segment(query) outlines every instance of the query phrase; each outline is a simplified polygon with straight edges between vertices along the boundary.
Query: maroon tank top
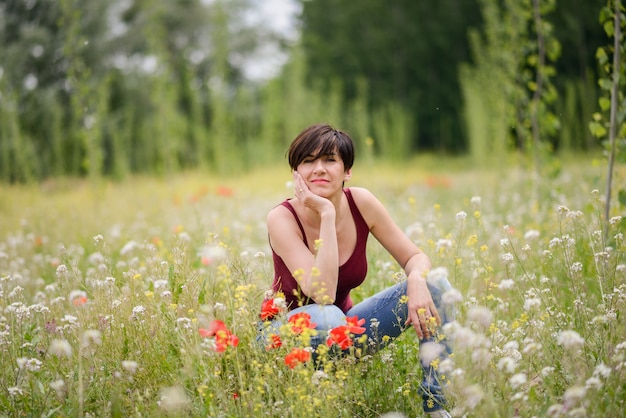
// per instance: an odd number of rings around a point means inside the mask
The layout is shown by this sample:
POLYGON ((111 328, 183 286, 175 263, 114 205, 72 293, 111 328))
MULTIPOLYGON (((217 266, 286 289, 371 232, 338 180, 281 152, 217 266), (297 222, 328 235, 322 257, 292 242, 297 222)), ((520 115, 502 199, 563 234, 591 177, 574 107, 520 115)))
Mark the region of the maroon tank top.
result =
MULTIPOLYGON (((334 304, 340 308, 343 312, 347 312, 353 305, 350 295, 350 291, 361 284, 365 279, 367 271, 366 245, 369 233, 369 228, 354 201, 350 189, 344 189, 356 228, 356 245, 353 252, 346 262, 339 267, 337 292, 334 304)), ((314 301, 303 294, 295 279, 281 258, 272 249, 274 268, 274 277, 272 288, 274 292, 281 291, 285 296, 286 301, 289 311, 300 306, 314 303, 314 301)), ((308 247, 305 231, 292 205, 286 200, 280 204, 292 212, 302 233, 304 244, 308 247)))

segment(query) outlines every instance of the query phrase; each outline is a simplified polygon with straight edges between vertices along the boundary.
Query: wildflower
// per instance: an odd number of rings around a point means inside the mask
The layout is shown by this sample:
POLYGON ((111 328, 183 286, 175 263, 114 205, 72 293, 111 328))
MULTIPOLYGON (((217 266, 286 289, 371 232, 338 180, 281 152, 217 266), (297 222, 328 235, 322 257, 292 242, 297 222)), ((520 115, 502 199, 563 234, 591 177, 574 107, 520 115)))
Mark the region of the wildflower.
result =
POLYGON ((463 299, 462 295, 457 289, 451 288, 443 293, 442 297, 442 301, 444 305, 452 305, 458 302, 461 302, 463 299))
POLYGON ((69 301, 76 306, 80 306, 84 305, 88 301, 86 292, 85 292, 81 290, 73 290, 72 292, 71 290, 69 297, 69 301))
POLYGON ((467 408, 471 410, 477 407, 484 397, 484 392, 480 386, 476 384, 465 387, 463 390, 463 397, 464 403, 467 408))
POLYGON ((134 374, 136 371, 138 367, 138 363, 134 361, 126 360, 125 360, 121 362, 122 367, 128 372, 132 374, 134 374))
POLYGON ((362 326, 365 322, 364 318, 360 319, 356 316, 352 316, 354 317, 346 317, 347 326, 348 326, 351 333, 354 334, 362 334, 367 330, 362 326))
POLYGON ((92 330, 87 330, 83 333, 82 340, 82 346, 84 347, 88 347, 92 345, 101 345, 102 342, 101 335, 100 331, 91 329, 92 330))
POLYGON ((146 309, 144 306, 140 305, 136 306, 132 309, 132 316, 135 317, 136 317, 145 313, 146 309))
POLYGON ((436 243, 436 250, 439 251, 443 251, 444 249, 448 249, 452 248, 453 244, 452 240, 448 239, 439 239, 436 243))
POLYGON ((567 389, 563 395, 564 403, 569 406, 574 405, 584 398, 586 394, 586 388, 583 386, 574 386, 567 389))
POLYGON ((288 321, 291 325, 292 331, 296 334, 300 334, 307 329, 313 329, 318 325, 315 323, 311 323, 311 318, 310 314, 303 312, 299 312, 289 317, 288 321))
POLYGON ((540 234, 540 232, 536 230, 530 229, 532 230, 528 230, 524 235, 524 238, 527 240, 533 240, 539 238, 540 234))
POLYGON ((311 378, 311 383, 316 386, 320 384, 323 379, 328 379, 328 374, 321 370, 316 370, 313 374, 311 378))
POLYGON ((164 410, 171 413, 184 410, 190 405, 190 400, 182 387, 175 386, 177 387, 172 387, 164 388, 161 392, 161 398, 158 404, 164 410))
POLYGON ((272 299, 267 299, 262 303, 260 317, 264 321, 273 319, 276 315, 280 314, 283 309, 281 305, 276 302, 274 298, 270 298, 272 299))
POLYGON ((419 354, 422 363, 425 367, 432 364, 438 359, 440 355, 445 349, 443 345, 433 342, 427 342, 420 345, 419 354))
POLYGON ((336 343, 344 351, 353 345, 352 334, 362 334, 366 329, 360 326, 366 321, 363 319, 357 322, 357 317, 353 317, 351 318, 347 318, 349 324, 336 327, 330 330, 327 341, 329 347, 336 343))
POLYGON ((526 374, 522 373, 518 373, 514 375, 509 379, 509 383, 513 389, 516 389, 523 385, 527 382, 527 378, 526 374))
POLYGON ((466 219, 467 215, 467 213, 463 211, 461 211, 456 214, 456 220, 458 221, 462 221, 466 219))
POLYGON ((529 310, 540 307, 542 301, 538 298, 529 298, 524 300, 524 309, 528 311, 529 310))
POLYGON ((239 341, 238 337, 230 332, 226 326, 222 321, 218 320, 213 320, 208 329, 204 329, 200 328, 198 331, 203 338, 213 337, 215 341, 215 352, 223 352, 230 346, 235 347, 238 345, 239 341))
POLYGON ((226 255, 226 250, 223 246, 217 245, 208 245, 201 248, 198 252, 200 258, 203 265, 210 265, 216 260, 223 259, 226 255))
POLYGON ((576 331, 572 330, 564 330, 566 331, 561 331, 558 335, 557 343, 567 349, 575 349, 579 348, 584 344, 585 340, 576 331))
POLYGON ((40 370, 43 363, 39 360, 35 358, 31 358, 27 359, 25 358, 21 358, 17 360, 19 369, 25 369, 32 372, 35 372, 40 370))
POLYGON ((61 265, 58 266, 56 270, 56 276, 60 278, 61 278, 65 277, 68 273, 69 271, 66 265, 61 264, 61 265))
POLYGON ((62 398, 63 398, 65 394, 66 386, 65 382, 63 379, 59 379, 50 383, 50 387, 56 392, 57 397, 62 398))
POLYGON ((481 197, 479 196, 473 196, 470 201, 471 205, 475 207, 480 207, 481 203, 481 197))
POLYGON ((65 357, 70 358, 72 355, 72 348, 70 344, 67 340, 60 340, 56 339, 52 341, 48 350, 49 353, 58 357, 65 357))
POLYGON ((21 388, 17 387, 11 387, 7 388, 8 391, 10 396, 12 397, 19 396, 23 395, 23 391, 21 388))
POLYGON ((503 290, 507 290, 513 288, 514 284, 514 281, 511 279, 503 279, 498 286, 499 289, 503 290))
POLYGON ((489 308, 480 306, 476 306, 469 309, 467 315, 469 321, 474 322, 480 325, 485 328, 489 326, 493 321, 493 314, 489 308))
POLYGON ((506 371, 508 373, 513 373, 517 367, 517 363, 513 358, 506 356, 502 358, 501 358, 497 365, 498 370, 506 371))
POLYGON ((299 364, 307 362, 311 358, 311 353, 305 349, 299 348, 293 348, 291 352, 285 356, 284 361, 287 366, 292 369, 296 367, 299 364))
POLYGON ((268 337, 270 337, 270 343, 266 346, 266 350, 269 350, 281 347, 282 345, 282 341, 279 334, 272 334, 268 337))

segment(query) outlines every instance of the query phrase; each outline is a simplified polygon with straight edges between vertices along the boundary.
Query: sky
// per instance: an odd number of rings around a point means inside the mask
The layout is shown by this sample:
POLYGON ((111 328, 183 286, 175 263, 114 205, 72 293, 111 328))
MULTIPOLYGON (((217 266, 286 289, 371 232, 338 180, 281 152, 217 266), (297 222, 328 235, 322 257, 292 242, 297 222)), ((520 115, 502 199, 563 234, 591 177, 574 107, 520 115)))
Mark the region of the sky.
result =
MULTIPOLYGON (((282 34, 287 38, 293 40, 297 39, 298 33, 294 23, 295 17, 300 11, 299 6, 294 0, 256 0, 257 10, 254 19, 258 19, 260 24, 267 25, 282 34)), ((280 51, 277 44, 266 44, 258 49, 256 54, 249 58, 243 69, 245 76, 249 79, 256 81, 265 81, 277 75, 281 68, 286 62, 288 58, 286 54, 280 51)))

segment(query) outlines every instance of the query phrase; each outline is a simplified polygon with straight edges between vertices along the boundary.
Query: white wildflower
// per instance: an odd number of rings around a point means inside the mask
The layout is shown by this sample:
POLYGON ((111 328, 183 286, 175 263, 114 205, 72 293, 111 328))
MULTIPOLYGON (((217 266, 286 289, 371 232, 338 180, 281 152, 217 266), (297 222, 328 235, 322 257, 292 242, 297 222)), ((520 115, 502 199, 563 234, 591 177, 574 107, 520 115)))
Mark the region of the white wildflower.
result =
POLYGON ((311 380, 311 382, 314 386, 318 386, 321 382, 321 381, 329 378, 328 374, 321 370, 318 370, 313 373, 311 380))
POLYGON ((438 252, 444 249, 449 249, 453 247, 453 241, 449 239, 438 239, 436 243, 436 248, 437 252, 438 252))
POLYGON ((594 376, 603 377, 601 378, 608 379, 611 373, 611 368, 607 366, 603 363, 599 363, 594 370, 593 375, 594 376))
POLYGON ((514 261, 514 257, 513 254, 509 253, 506 253, 501 256, 502 261, 506 263, 510 263, 514 261))
POLYGON ((509 383, 512 389, 517 389, 521 386, 525 384, 527 382, 527 378, 526 374, 522 373, 518 373, 514 375, 509 379, 509 383))
POLYGON ((574 386, 567 389, 563 395, 563 399, 565 404, 571 406, 576 404, 586 396, 586 388, 583 386, 574 386))
POLYGON ((123 360, 121 363, 122 367, 128 372, 132 374, 134 374, 136 371, 138 367, 138 363, 134 361, 128 360, 123 360))
POLYGON ((539 308, 541 305, 541 300, 538 298, 526 298, 524 302, 524 310, 529 311, 535 308, 539 308))
POLYGON ((566 206, 562 205, 558 205, 556 208, 557 213, 558 213, 561 215, 566 215, 569 211, 569 210, 566 206))
POLYGON ((442 296, 442 303, 445 305, 452 305, 463 300, 463 296, 462 295, 457 289, 451 288, 443 293, 442 296))
POLYGON ((62 379, 58 379, 50 383, 50 387, 54 390, 57 396, 57 397, 62 398, 64 397, 66 390, 66 385, 64 380, 62 379))
POLYGON ((478 384, 474 384, 466 387, 462 389, 462 398, 464 405, 467 409, 472 410, 477 407, 484 398, 485 395, 483 390, 478 384))
POLYGON ((602 388, 603 384, 601 380, 597 377, 596 376, 592 376, 585 381, 585 387, 588 389, 594 389, 598 390, 602 388))
POLYGON ((583 264, 580 262, 575 262, 571 265, 570 270, 570 271, 574 273, 577 272, 581 272, 583 268, 583 264))
POLYGON ((72 348, 70 344, 67 340, 62 340, 56 339, 52 341, 48 350, 49 353, 58 357, 62 357, 71 358, 72 354, 72 348))
POLYGON ((541 371, 541 375, 544 377, 546 377, 551 374, 555 371, 555 367, 551 366, 545 366, 541 371))
POLYGON ((499 289, 504 290, 512 289, 513 288, 515 283, 514 280, 510 279, 503 279, 498 286, 499 289))
POLYGON ((132 240, 128 242, 121 248, 120 253, 120 255, 124 256, 131 252, 135 249, 139 247, 139 245, 136 241, 132 240))
POLYGON ((65 277, 68 273, 69 272, 68 267, 62 264, 58 266, 56 270, 56 276, 60 278, 61 278, 65 277))
POLYGON ((527 240, 534 240, 540 237, 540 232, 536 230, 532 229, 530 230, 529 230, 524 234, 524 238, 527 240))
POLYGON ((38 359, 34 358, 30 358, 28 359, 27 359, 24 365, 24 368, 29 371, 33 372, 38 371, 40 370, 43 363, 38 359))
POLYGON ((132 309, 132 313, 133 317, 140 316, 138 315, 142 315, 146 312, 146 308, 144 306, 140 305, 137 306, 136 306, 132 309))
POLYGON ((187 409, 191 402, 185 391, 182 387, 175 386, 162 389, 160 401, 158 403, 161 408, 167 412, 172 413, 181 412, 186 409, 187 409))
POLYGON ((585 340, 581 337, 579 333, 573 330, 566 330, 559 332, 557 339, 558 344, 562 346, 567 349, 577 349, 583 346, 585 340))
POLYGON ((498 363, 497 365, 497 369, 505 372, 511 374, 514 372, 517 367, 517 363, 513 358, 506 356, 502 358, 501 358, 498 363))
POLYGON ((95 345, 101 345, 102 343, 101 336, 101 332, 97 330, 91 329, 85 331, 82 336, 82 347, 86 348, 95 345))
POLYGON ((434 361, 439 358, 441 354, 445 349, 443 345, 438 343, 432 342, 427 342, 420 345, 419 354, 422 363, 425 368, 434 361))
POLYGON ((458 221, 462 221, 466 219, 467 215, 467 213, 463 211, 461 211, 456 214, 456 220, 458 221))
POLYGON ((469 321, 474 322, 480 325, 484 328, 489 327, 493 321, 493 314, 489 308, 481 306, 477 306, 469 309, 467 313, 467 317, 469 321))
POLYGON ((23 395, 23 391, 21 388, 17 387, 10 387, 6 389, 8 390, 8 392, 11 397, 19 396, 23 395))

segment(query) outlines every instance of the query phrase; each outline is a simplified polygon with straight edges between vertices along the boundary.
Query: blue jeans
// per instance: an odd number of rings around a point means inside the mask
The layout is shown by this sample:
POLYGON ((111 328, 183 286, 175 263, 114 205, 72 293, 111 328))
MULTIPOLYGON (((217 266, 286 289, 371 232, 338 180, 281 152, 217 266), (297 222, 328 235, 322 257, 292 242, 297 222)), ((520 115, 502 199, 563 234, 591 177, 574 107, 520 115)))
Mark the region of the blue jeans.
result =
MULTIPOLYGON (((356 316, 360 319, 365 319, 365 325, 367 338, 367 347, 362 347, 368 354, 372 354, 385 347, 404 332, 407 328, 405 324, 408 317, 408 310, 407 303, 402 301, 407 293, 407 282, 403 281, 382 291, 354 306, 344 314, 336 305, 324 305, 312 304, 303 306, 288 312, 287 318, 299 312, 307 312, 311 317, 311 322, 316 324, 317 335, 311 338, 311 347, 315 349, 319 345, 325 343, 328 330, 346 324, 346 316, 351 317, 356 316)), ((435 341, 432 337, 420 340, 420 352, 429 344, 429 352, 434 353, 435 358, 429 357, 426 361, 422 361, 423 375, 420 391, 425 412, 441 409, 446 404, 436 367, 433 367, 433 360, 446 358, 451 352, 450 341, 445 338, 435 341)), ((441 277, 436 285, 428 282, 428 288, 441 319, 442 325, 455 320, 454 306, 445 305, 442 300, 443 293, 451 287, 447 279, 441 277)), ((276 333, 282 324, 281 320, 274 320, 270 326, 261 327, 260 340, 265 341, 268 334, 276 333)))

